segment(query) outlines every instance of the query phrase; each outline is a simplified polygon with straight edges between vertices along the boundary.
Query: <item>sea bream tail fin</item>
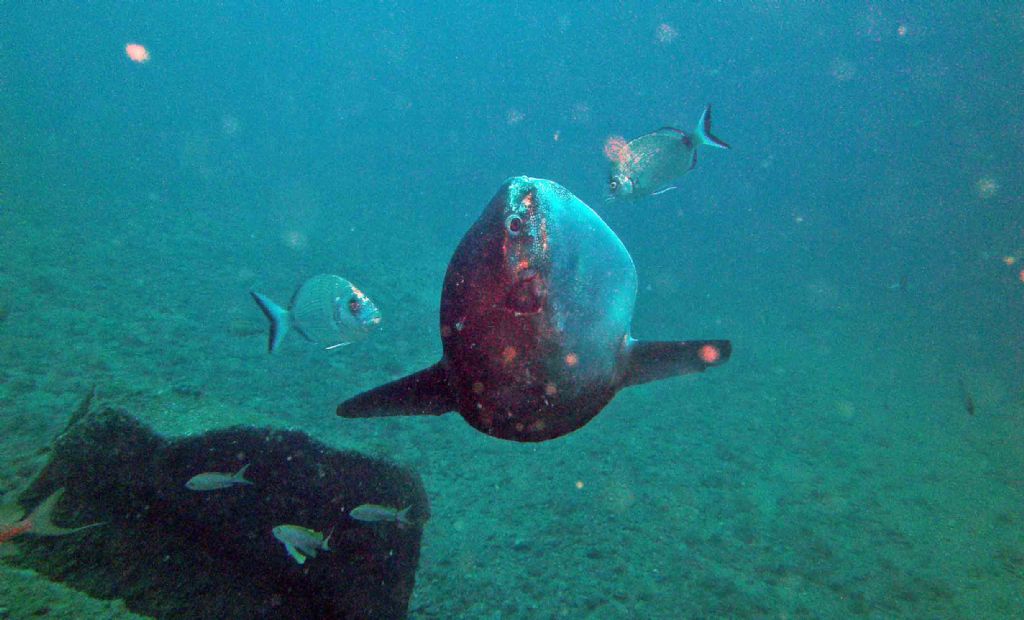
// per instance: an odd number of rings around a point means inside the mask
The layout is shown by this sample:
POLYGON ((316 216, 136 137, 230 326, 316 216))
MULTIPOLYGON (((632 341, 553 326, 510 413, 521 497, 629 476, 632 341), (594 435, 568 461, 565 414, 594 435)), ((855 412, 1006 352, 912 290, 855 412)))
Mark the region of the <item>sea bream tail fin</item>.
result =
POLYGON ((447 379, 447 371, 442 361, 428 368, 360 394, 341 403, 337 408, 337 416, 349 418, 359 418, 422 415, 438 415, 454 410, 457 404, 447 379))
POLYGON ((270 329, 268 343, 268 352, 273 354, 279 346, 290 326, 290 315, 288 311, 275 303, 266 296, 254 291, 249 292, 271 324, 270 329))
POLYGON ((696 127, 695 134, 699 144, 725 149, 731 149, 730 145, 713 135, 711 129, 712 116, 711 111, 711 106, 709 103, 705 108, 696 127))
POLYGON ((630 347, 627 368, 621 380, 621 387, 641 384, 674 376, 702 372, 708 368, 726 363, 731 354, 731 343, 727 340, 697 340, 693 341, 633 341, 630 347))

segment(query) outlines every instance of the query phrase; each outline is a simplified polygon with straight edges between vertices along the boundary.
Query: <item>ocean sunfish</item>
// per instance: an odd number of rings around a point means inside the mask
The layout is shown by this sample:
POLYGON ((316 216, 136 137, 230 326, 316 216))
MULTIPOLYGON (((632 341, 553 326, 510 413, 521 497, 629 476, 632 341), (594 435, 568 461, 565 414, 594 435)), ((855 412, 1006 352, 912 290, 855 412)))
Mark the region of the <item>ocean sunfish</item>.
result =
POLYGON ((629 335, 637 288, 637 276, 633 261, 618 237, 593 210, 556 182, 522 176, 507 180, 459 244, 449 264, 442 290, 440 318, 443 358, 433 366, 358 395, 338 405, 337 415, 352 418, 405 415, 437 415, 457 410, 471 426, 494 437, 523 442, 536 442, 560 437, 585 425, 624 387, 703 370, 724 363, 732 353, 729 340, 654 342, 638 341, 629 335))
POLYGON ((674 188, 671 183, 694 168, 697 162, 697 148, 703 145, 726 149, 732 148, 711 133, 711 106, 707 105, 703 112, 693 133, 671 127, 665 127, 641 136, 625 143, 612 143, 605 151, 612 163, 608 182, 609 198, 622 198, 637 199, 650 195, 659 194, 674 188))

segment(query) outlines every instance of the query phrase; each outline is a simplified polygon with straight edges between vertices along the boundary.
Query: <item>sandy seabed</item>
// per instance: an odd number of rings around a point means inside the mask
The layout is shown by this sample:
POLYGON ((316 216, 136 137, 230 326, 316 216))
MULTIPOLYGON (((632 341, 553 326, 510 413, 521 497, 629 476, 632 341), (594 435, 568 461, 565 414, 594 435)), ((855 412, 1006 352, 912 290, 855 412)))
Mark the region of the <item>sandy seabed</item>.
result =
MULTIPOLYGON (((941 336, 961 319, 929 316, 912 299, 819 282, 774 282, 749 297, 715 288, 715 277, 666 290, 641 288, 637 333, 643 337, 732 337, 734 359, 705 375, 660 382, 624 391, 590 425, 562 439, 531 446, 493 440, 471 429, 456 415, 425 419, 339 420, 332 412, 342 398, 434 362, 440 352, 435 315, 442 276, 460 231, 448 231, 429 244, 373 228, 369 220, 347 222, 345 230, 309 232, 299 247, 286 234, 258 234, 209 213, 186 215, 140 200, 140 204, 75 206, 74 210, 15 204, 2 214, 0 284, 0 492, 7 492, 32 475, 78 400, 94 385, 105 402, 123 405, 166 434, 187 434, 240 423, 302 429, 329 445, 389 457, 419 471, 433 503, 410 613, 412 618, 951 617, 1003 618, 1024 610, 1024 447, 1024 396, 1012 341, 990 343, 976 358, 950 347, 941 336), (283 302, 303 276, 334 270, 366 290, 385 312, 385 328, 370 340, 328 354, 291 337, 277 356, 265 354, 265 321, 246 293, 253 286, 283 302), (974 416, 966 413, 960 378, 977 406, 974 416), (711 310, 689 302, 709 293, 719 302, 711 310)), ((99 601, 0 562, 0 617, 135 617, 116 602, 99 601)))

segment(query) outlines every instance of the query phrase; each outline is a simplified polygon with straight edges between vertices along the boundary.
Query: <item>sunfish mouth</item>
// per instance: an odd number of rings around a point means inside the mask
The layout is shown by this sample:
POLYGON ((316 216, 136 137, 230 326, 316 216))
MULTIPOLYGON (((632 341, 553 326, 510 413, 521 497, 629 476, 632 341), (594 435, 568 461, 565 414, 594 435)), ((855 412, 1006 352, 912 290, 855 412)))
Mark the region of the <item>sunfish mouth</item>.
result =
POLYGON ((516 279, 507 296, 505 304, 508 309, 518 314, 536 314, 542 310, 546 297, 546 285, 541 275, 532 269, 527 268, 519 271, 516 275, 516 279))

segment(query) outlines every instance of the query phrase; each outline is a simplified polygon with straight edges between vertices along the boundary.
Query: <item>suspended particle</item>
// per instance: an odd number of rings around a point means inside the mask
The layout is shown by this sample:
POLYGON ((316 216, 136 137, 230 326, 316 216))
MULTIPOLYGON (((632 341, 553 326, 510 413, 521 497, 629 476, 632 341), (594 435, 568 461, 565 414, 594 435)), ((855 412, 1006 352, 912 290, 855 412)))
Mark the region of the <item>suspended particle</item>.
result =
POLYGON ((670 44, 678 38, 678 31, 672 26, 666 23, 660 23, 656 30, 656 38, 659 44, 666 45, 670 44))
POLYGON ((979 198, 986 200, 995 196, 998 192, 1000 188, 998 181, 991 177, 983 177, 976 182, 976 191, 979 198))
POLYGON ((140 64, 147 63, 150 59, 150 55, 147 49, 143 45, 135 43, 129 43, 125 45, 125 53, 131 61, 140 64))

